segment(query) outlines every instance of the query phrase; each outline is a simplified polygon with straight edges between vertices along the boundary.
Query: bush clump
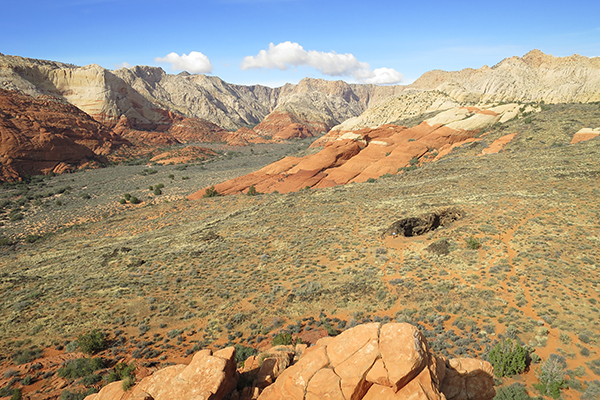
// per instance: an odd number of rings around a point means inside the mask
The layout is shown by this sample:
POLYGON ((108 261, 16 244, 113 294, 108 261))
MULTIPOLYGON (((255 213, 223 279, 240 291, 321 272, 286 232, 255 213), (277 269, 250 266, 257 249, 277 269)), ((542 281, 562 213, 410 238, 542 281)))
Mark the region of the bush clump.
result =
POLYGON ((498 343, 495 347, 491 349, 487 356, 488 360, 494 368, 494 372, 497 377, 510 376, 524 372, 527 366, 527 361, 528 355, 527 350, 518 343, 514 342, 510 339, 506 339, 503 343, 498 343))
POLYGON ((285 333, 284 332, 277 334, 273 339, 272 344, 273 346, 284 345, 289 345, 293 344, 293 342, 292 335, 289 333, 285 333))
POLYGON ((94 354, 101 351, 106 350, 107 346, 104 333, 99 331, 95 329, 94 331, 79 336, 78 341, 79 346, 82 352, 86 354, 94 354))
POLYGON ((105 368, 105 364, 103 359, 99 358, 80 358, 69 361, 63 368, 60 368, 57 372, 58 376, 63 378, 72 380, 86 377, 93 374, 96 371, 105 368))
POLYGON ((221 196, 221 194, 216 190, 214 186, 210 186, 212 187, 207 188, 204 195, 203 194, 203 198, 207 198, 221 196))

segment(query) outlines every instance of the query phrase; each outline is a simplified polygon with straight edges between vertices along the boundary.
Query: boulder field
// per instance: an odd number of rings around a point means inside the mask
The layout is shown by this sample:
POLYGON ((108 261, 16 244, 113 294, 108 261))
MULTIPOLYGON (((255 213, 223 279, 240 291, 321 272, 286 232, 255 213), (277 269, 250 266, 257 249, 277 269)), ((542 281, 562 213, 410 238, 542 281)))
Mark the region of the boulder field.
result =
MULTIPOLYGON (((312 147, 323 147, 318 153, 302 157, 287 157, 250 174, 227 181, 214 187, 219 194, 225 195, 245 192, 253 185, 258 193, 278 192, 283 193, 297 191, 304 188, 321 188, 374 179, 386 174, 398 174, 403 168, 439 159, 456 147, 469 142, 478 141, 482 130, 498 122, 505 122, 515 117, 519 112, 521 106, 517 104, 508 104, 485 109, 474 107, 457 107, 440 113, 434 117, 411 128, 394 125, 384 125, 377 128, 365 128, 350 132, 333 130, 313 143, 312 147)), ((490 153, 496 152, 516 135, 512 135, 504 138, 490 149, 490 153)), ((205 188, 187 197, 191 199, 202 198, 208 188, 205 188)))
POLYGON ((338 336, 321 338, 314 346, 297 345, 295 349, 291 346, 280 346, 258 356, 262 363, 255 357, 248 359, 241 373, 255 377, 254 382, 240 391, 236 389, 239 373, 235 367, 235 348, 229 347, 213 353, 209 350, 202 350, 195 354, 190 364, 170 366, 144 378, 131 389, 125 392, 121 381, 108 384, 99 393, 88 396, 85 400, 126 400, 130 399, 161 400, 195 399, 200 400, 240 399, 277 400, 283 399, 314 400, 321 399, 358 400, 415 399, 438 400, 492 400, 495 394, 492 366, 486 361, 464 358, 446 360, 433 355, 429 350, 427 342, 417 328, 407 323, 368 323, 349 329, 338 336))

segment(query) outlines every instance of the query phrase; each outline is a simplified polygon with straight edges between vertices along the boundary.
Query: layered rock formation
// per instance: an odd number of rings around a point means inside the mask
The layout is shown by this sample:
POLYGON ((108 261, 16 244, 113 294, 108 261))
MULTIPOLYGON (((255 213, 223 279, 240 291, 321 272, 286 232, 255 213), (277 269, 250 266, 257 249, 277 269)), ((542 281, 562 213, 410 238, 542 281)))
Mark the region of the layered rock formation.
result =
POLYGON ((211 354, 211 350, 203 350, 195 354, 190 365, 175 365, 158 371, 143 379, 128 392, 122 390, 122 381, 109 384, 98 393, 88 396, 86 400, 144 399, 148 400, 177 399, 218 400, 225 398, 271 400, 351 399, 356 400, 416 399, 439 400, 491 400, 495 395, 492 366, 488 362, 466 358, 446 360, 437 357, 430 353, 426 340, 414 326, 406 323, 369 323, 352 328, 335 337, 324 337, 313 346, 281 347, 272 349, 262 357, 262 364, 254 357, 247 359, 244 373, 253 372, 256 378, 251 386, 244 388, 241 393, 234 390, 238 377, 235 368, 235 351, 232 346, 211 354), (293 357, 300 354, 299 360, 293 357))
MULTIPOLYGON (((214 186, 219 194, 233 194, 246 191, 252 185, 258 192, 265 193, 276 191, 283 193, 294 191, 307 187, 322 188, 354 182, 362 182, 380 177, 385 174, 396 174, 406 167, 439 159, 456 147, 472 141, 480 140, 477 136, 481 130, 498 122, 504 122, 516 116, 522 110, 516 103, 484 109, 469 107, 454 108, 443 112, 417 126, 410 128, 393 125, 384 125, 373 129, 367 128, 351 132, 332 131, 313 143, 313 147, 324 146, 318 153, 299 158, 295 157, 287 157, 255 172, 214 186)), ((191 195, 188 199, 197 199, 205 194, 206 188, 191 195)), ((525 110, 533 111, 531 107, 525 110)))
POLYGON ((123 146, 129 146, 129 142, 93 119, 78 108, 52 97, 41 97, 35 98, 15 92, 0 89, 0 179, 12 180, 29 175, 65 172, 82 166, 107 162, 106 155, 123 146))
MULTIPOLYGON (((169 125, 177 124, 167 112, 190 118, 205 120, 229 131, 257 125, 273 112, 290 114, 294 124, 305 124, 314 133, 325 132, 348 118, 357 116, 375 102, 405 90, 402 86, 385 87, 348 84, 342 81, 327 81, 315 79, 305 79, 297 85, 287 84, 282 87, 273 89, 259 85, 249 86, 228 84, 217 77, 184 73, 173 75, 166 74, 161 68, 141 66, 111 71, 94 64, 83 67, 55 62, 0 55, 0 88, 15 90, 35 96, 43 94, 62 98, 86 112, 110 128, 116 126, 122 117, 126 117, 131 128, 140 131, 166 131, 169 125)), ((266 132, 270 137, 287 127, 283 126, 280 130, 266 132)))

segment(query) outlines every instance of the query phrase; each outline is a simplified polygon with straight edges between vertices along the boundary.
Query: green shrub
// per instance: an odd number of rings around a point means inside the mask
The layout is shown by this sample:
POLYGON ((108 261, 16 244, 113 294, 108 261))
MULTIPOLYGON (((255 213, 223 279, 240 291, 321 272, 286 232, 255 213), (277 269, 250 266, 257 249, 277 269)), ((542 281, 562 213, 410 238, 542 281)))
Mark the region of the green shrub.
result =
POLYGON ((498 344, 493 348, 490 351, 487 356, 488 360, 494 368, 495 375, 500 378, 504 376, 511 376, 522 373, 527 368, 527 351, 519 343, 514 342, 510 339, 507 339, 503 342, 498 344))
POLYGON ((247 347, 240 344, 236 344, 234 345, 236 352, 236 362, 239 363, 243 362, 249 357, 257 354, 257 350, 251 347, 247 347))
POLYGON ((58 376, 67 379, 75 379, 87 377, 87 376, 92 374, 96 371, 105 368, 105 362, 100 358, 81 358, 68 361, 65 367, 61 368, 57 371, 58 376))
POLYGON ((141 199, 140 201, 137 197, 133 196, 130 199, 130 203, 133 204, 137 204, 141 203, 141 199))
POLYGON ((63 390, 60 396, 60 400, 83 400, 89 395, 97 392, 98 391, 94 388, 90 388, 84 391, 76 391, 72 392, 68 390, 63 390))
POLYGON ((371 177, 369 178, 368 178, 366 182, 369 183, 373 183, 377 181, 377 179, 371 177))
POLYGON ((127 201, 129 201, 131 198, 131 194, 127 193, 126 192, 123 196, 123 198, 127 201))
POLYGON ((207 188, 204 195, 203 194, 203 198, 207 198, 220 196, 220 195, 213 185, 212 187, 207 188))
POLYGON ((480 248, 480 243, 476 238, 472 237, 469 238, 465 240, 468 248, 474 250, 476 250, 480 248))
POLYGON ((289 333, 282 333, 284 332, 277 334, 273 339, 272 344, 273 346, 282 345, 291 345, 293 342, 292 335, 289 333))
POLYGON ((494 400, 534 400, 528 393, 525 386, 519 383, 515 383, 509 386, 500 387, 496 392, 496 397, 495 395, 494 400))
POLYGON ((94 354, 107 348, 107 344, 103 333, 97 330, 92 330, 94 331, 84 334, 80 335, 78 339, 79 346, 82 352, 86 354, 94 354))
POLYGON ((13 360, 16 364, 23 364, 28 363, 42 356, 42 351, 36 347, 33 347, 29 349, 20 349, 15 352, 12 356, 13 360))
POLYGON ((162 194, 162 193, 161 189, 157 187, 158 188, 155 188, 153 192, 155 196, 156 194, 157 196, 162 194))
POLYGON ((12 222, 18 221, 24 219, 24 217, 22 213, 18 212, 12 213, 11 211, 11 214, 9 216, 9 221, 12 222))
POLYGON ((33 234, 29 235, 28 235, 23 239, 28 243, 34 243, 42 238, 41 236, 33 234))
POLYGON ((13 391, 12 396, 10 400, 21 400, 22 398, 22 394, 20 389, 16 388, 13 391))
POLYGON ((128 365, 126 363, 122 363, 116 364, 113 370, 109 373, 108 378, 108 383, 113 382, 120 380, 124 380, 129 379, 135 380, 134 372, 136 367, 133 362, 128 365))
POLYGON ((120 199, 119 203, 122 204, 126 204, 127 202, 128 201, 124 198, 120 199))

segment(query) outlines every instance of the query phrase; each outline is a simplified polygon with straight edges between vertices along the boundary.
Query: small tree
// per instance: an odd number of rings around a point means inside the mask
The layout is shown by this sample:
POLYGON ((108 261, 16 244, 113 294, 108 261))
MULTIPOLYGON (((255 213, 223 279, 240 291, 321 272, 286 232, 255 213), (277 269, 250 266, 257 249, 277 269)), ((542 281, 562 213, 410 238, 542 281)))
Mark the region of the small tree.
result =
POLYGON ((247 195, 250 196, 255 196, 259 194, 256 190, 254 185, 252 185, 248 188, 247 195))
POLYGON ((207 188, 204 195, 203 194, 203 198, 207 198, 220 196, 220 195, 213 185, 212 187, 207 188))
POLYGON ((566 366, 566 361, 562 356, 555 354, 550 354, 549 358, 543 363, 537 373, 539 382, 533 386, 544 396, 550 396, 557 400, 560 396, 560 391, 563 389, 568 387, 565 377, 564 369, 566 366))
POLYGON ((497 377, 510 376, 521 373, 527 368, 527 350, 518 343, 514 342, 510 339, 506 339, 505 341, 496 345, 488 354, 488 359, 494 368, 494 372, 497 377))

